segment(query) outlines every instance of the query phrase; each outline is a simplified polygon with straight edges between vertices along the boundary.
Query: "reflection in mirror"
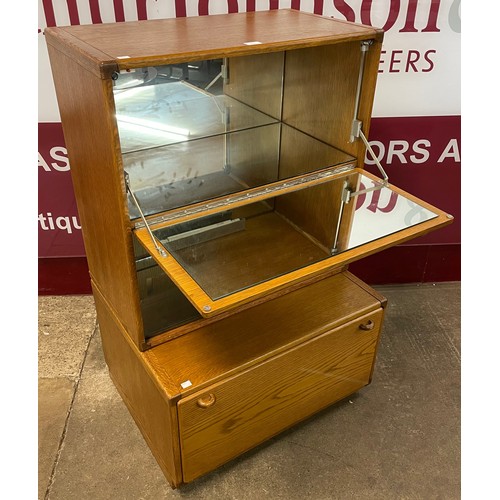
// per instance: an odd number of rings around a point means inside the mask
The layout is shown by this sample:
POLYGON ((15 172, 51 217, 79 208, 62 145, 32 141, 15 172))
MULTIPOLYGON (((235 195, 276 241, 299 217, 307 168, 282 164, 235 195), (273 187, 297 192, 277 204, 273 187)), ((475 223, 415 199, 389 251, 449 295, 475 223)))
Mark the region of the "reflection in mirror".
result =
POLYGON ((262 200, 237 207, 225 206, 212 215, 194 218, 186 222, 167 225, 152 232, 166 249, 213 301, 217 299, 296 270, 304 268, 383 237, 388 236, 438 216, 386 186, 354 197, 347 203, 343 202, 346 188, 351 192, 382 185, 380 180, 376 182, 356 171, 351 171, 344 175, 312 185, 300 185, 293 191, 274 195, 262 200))
POLYGON ((141 68, 129 73, 120 74, 114 83, 114 95, 116 114, 122 153, 137 151, 163 146, 242 129, 276 122, 277 120, 249 107, 226 95, 222 91, 221 60, 214 60, 195 63, 146 68, 141 68))
POLYGON ((143 322, 144 334, 147 339, 167 330, 200 319, 201 316, 175 285, 155 262, 153 258, 148 254, 134 236, 133 241, 137 283, 143 322), (172 305, 169 307, 164 307, 167 303, 172 305))
MULTIPOLYGON (((145 216, 243 191, 330 167, 349 163, 354 168, 352 157, 326 144, 283 124, 274 123, 234 132, 131 153, 123 156, 123 165, 130 178, 130 185, 145 216)), ((129 212, 132 219, 137 218, 139 214, 133 204, 129 202, 129 212)))
MULTIPOLYGON (((242 191, 325 168, 351 162, 354 169, 354 157, 280 122, 283 93, 284 52, 276 52, 243 58, 233 58, 142 68, 118 74, 114 84, 114 98, 123 166, 128 175, 130 188, 146 216, 242 191)), ((129 214, 131 219, 139 218, 139 213, 129 196, 129 214)))
MULTIPOLYGON (((355 212, 349 232, 349 236, 346 250, 354 248, 384 236, 389 235, 437 217, 438 215, 387 187, 383 188, 359 195, 352 200, 355 205, 355 212)), ((368 189, 381 184, 380 183, 360 174, 357 190, 368 189)))

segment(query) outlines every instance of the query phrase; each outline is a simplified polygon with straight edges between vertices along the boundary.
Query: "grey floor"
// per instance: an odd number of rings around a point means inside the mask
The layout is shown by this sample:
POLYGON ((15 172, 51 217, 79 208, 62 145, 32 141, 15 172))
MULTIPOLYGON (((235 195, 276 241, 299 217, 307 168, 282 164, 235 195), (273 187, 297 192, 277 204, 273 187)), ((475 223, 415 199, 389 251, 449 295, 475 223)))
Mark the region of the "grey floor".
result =
POLYGON ((195 498, 200 499, 382 499, 460 499, 460 283, 376 287, 389 301, 373 382, 354 396, 337 404, 210 474, 178 490, 171 489, 110 380, 103 357, 92 296, 39 297, 39 499, 66 500, 195 498))

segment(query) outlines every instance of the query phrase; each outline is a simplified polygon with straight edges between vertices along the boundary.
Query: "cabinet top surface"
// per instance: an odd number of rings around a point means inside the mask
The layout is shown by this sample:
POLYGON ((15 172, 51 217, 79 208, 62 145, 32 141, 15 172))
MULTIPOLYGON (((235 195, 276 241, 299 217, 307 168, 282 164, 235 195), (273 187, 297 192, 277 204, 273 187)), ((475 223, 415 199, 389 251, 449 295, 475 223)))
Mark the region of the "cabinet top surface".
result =
POLYGON ((341 41, 360 40, 380 37, 382 32, 375 28, 287 9, 277 10, 143 21, 49 28, 45 31, 48 43, 74 52, 100 66, 114 65, 121 69, 174 62, 242 55, 333 43, 341 41))

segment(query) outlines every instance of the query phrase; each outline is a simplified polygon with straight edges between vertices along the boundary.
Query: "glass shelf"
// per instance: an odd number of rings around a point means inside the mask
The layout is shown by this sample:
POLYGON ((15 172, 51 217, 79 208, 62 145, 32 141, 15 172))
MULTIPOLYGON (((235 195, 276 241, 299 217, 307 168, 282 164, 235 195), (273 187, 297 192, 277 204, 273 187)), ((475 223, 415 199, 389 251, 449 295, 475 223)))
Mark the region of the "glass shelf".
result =
POLYGON ((116 114, 122 154, 168 145, 259 126, 276 123, 277 120, 226 95, 215 95, 184 81, 175 81, 117 90, 114 91, 116 114))
POLYGON ((164 236, 165 231, 157 230, 155 235, 168 251, 191 276, 212 300, 216 300, 227 295, 330 257, 331 253, 327 251, 288 221, 278 212, 273 210, 274 202, 250 204, 244 210, 240 209, 227 212, 225 221, 207 226, 202 229, 175 238, 164 236), (225 234, 220 231, 227 228, 225 234))
POLYGON ((284 193, 272 194, 257 201, 239 205, 222 207, 203 217, 193 217, 180 223, 169 222, 153 228, 153 234, 166 251, 166 256, 159 255, 145 229, 135 230, 138 239, 172 280, 202 315, 206 316, 226 310, 323 271, 346 264, 387 247, 417 236, 451 221, 450 217, 437 209, 392 186, 384 186, 381 180, 358 169, 319 181, 315 184, 299 186, 284 193), (352 193, 373 186, 379 189, 359 195, 354 194, 350 201, 345 202, 345 191, 352 193), (320 204, 318 200, 331 200, 320 204))
MULTIPOLYGON (((354 168, 354 158, 281 122, 168 145, 123 155, 124 170, 129 174, 130 186, 146 216, 151 215, 261 186, 328 167, 351 163, 354 168)), ((137 219, 140 213, 129 198, 129 214, 132 219, 137 219)))
MULTIPOLYGON (((231 70, 225 69, 221 59, 158 67, 149 67, 120 73, 114 83, 114 96, 123 167, 127 174, 128 184, 145 216, 151 216, 190 205, 254 188, 329 167, 351 163, 354 169, 354 157, 283 123, 277 119, 281 114, 283 94, 283 54, 272 57, 272 77, 252 79, 236 59, 231 61, 231 70), (221 76, 230 70, 231 78, 221 76)), ((141 214, 129 192, 128 204, 130 219, 137 220, 141 214)))

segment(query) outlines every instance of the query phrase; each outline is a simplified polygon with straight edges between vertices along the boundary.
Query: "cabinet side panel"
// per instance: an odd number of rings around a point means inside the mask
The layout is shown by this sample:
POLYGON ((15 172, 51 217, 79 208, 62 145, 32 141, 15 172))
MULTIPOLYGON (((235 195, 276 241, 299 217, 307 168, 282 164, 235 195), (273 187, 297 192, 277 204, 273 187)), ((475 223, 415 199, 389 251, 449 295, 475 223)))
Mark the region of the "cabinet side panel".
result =
MULTIPOLYGON (((283 119, 285 123, 328 143, 358 158, 358 164, 362 167, 365 149, 361 141, 350 142, 351 127, 354 116, 355 102, 361 57, 360 41, 286 51, 284 89, 283 119)), ((380 53, 380 43, 375 41, 368 52, 363 81, 359 117, 363 122, 363 130, 367 131, 372 107, 377 71, 378 58, 380 53)))
POLYGON ((125 337, 96 289, 94 293, 104 354, 112 380, 130 412, 167 479, 173 487, 177 487, 181 482, 180 456, 176 405, 161 390, 153 379, 149 372, 147 362, 144 357, 125 337))
POLYGON ((90 273, 138 346, 143 340, 142 323, 140 319, 137 285, 134 265, 130 223, 127 212, 125 190, 112 96, 112 80, 102 80, 61 52, 48 45, 50 59, 71 169, 72 178, 90 273))

